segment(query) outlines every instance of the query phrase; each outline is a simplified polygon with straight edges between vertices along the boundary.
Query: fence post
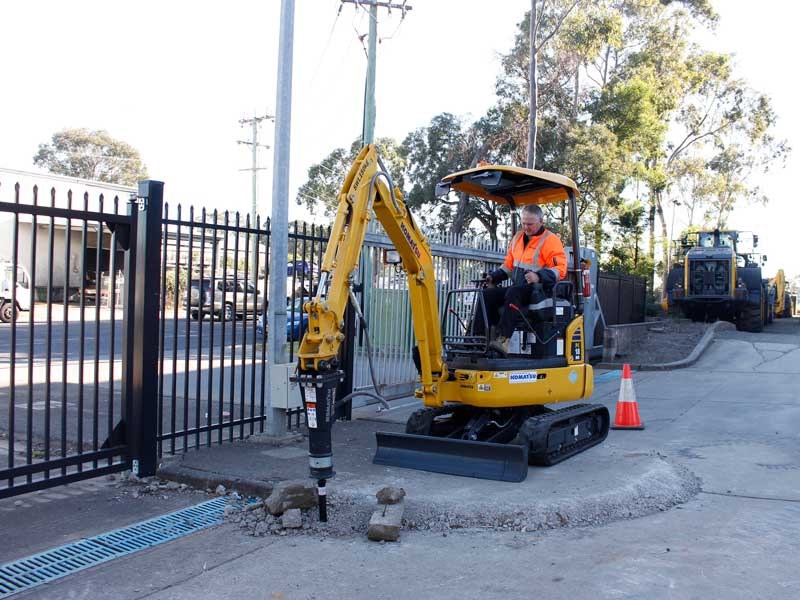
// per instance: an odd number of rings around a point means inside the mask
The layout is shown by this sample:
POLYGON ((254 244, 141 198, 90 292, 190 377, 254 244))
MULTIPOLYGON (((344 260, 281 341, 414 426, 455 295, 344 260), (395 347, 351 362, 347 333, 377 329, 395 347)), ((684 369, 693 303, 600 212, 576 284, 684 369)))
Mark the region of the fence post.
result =
POLYGON ((136 238, 131 242, 135 245, 134 286, 135 285, 132 313, 127 315, 126 333, 128 338, 124 347, 129 354, 131 399, 126 405, 129 428, 128 435, 132 470, 139 476, 151 476, 155 474, 158 460, 157 443, 158 407, 158 343, 153 343, 159 330, 160 268, 163 192, 163 182, 147 180, 139 182, 138 189, 136 223, 136 238))

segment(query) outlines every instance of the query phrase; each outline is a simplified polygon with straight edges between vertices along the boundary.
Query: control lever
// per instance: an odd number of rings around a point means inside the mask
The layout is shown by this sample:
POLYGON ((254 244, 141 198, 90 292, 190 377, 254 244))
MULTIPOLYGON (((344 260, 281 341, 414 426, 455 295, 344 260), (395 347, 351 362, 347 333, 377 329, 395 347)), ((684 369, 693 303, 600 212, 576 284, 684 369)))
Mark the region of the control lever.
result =
POLYGON ((459 323, 464 329, 465 335, 467 334, 468 330, 468 328, 466 324, 460 317, 456 311, 451 307, 449 307, 447 311, 451 313, 455 316, 459 323))
POLYGON ((534 329, 527 319, 518 306, 512 303, 509 303, 509 307, 517 312, 522 318, 524 322, 528 328, 530 332, 536 334, 534 329))

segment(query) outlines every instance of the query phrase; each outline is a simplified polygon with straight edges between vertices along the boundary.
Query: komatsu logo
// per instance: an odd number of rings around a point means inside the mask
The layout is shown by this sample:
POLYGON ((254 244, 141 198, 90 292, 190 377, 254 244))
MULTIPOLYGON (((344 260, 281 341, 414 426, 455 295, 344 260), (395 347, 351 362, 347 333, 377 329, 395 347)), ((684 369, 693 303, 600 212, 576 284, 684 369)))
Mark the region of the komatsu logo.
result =
POLYGON ((509 374, 509 383, 513 384, 535 382, 537 379, 537 375, 536 371, 524 371, 522 372, 513 372, 509 374))
POLYGON ((417 257, 417 258, 421 258, 421 253, 416 242, 412 238, 409 232, 404 223, 401 223, 400 226, 401 230, 413 251, 417 257))

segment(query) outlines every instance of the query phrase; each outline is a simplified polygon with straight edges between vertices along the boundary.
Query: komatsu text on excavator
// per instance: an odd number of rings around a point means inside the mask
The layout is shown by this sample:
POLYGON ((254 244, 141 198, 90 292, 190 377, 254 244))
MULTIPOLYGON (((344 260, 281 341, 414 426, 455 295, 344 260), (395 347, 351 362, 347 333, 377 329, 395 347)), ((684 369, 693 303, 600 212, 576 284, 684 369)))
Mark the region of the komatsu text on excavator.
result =
POLYGON ((592 366, 587 365, 583 317, 583 293, 575 183, 560 175, 510 166, 483 166, 447 175, 437 186, 437 196, 452 189, 515 208, 528 204, 568 202, 571 245, 567 250, 570 263, 567 277, 540 296, 536 304, 517 308, 516 344, 506 356, 489 349, 487 314, 480 288, 449 289, 441 321, 437 298, 437 283, 429 244, 419 229, 372 144, 362 148, 342 187, 316 294, 303 308, 308 314, 308 327, 299 348, 297 381, 301 384, 310 440, 310 472, 324 490, 325 481, 333 475, 331 427, 336 406, 349 398, 335 398, 343 372, 338 358, 344 339, 345 310, 350 301, 360 317, 360 310, 351 291, 368 222, 374 212, 399 254, 407 274, 416 343, 414 358, 420 376, 416 396, 424 405, 407 420, 406 434, 379 432, 374 463, 506 481, 523 481, 529 464, 552 465, 603 441, 609 429, 609 412, 601 405, 580 404, 553 410, 545 405, 589 398, 593 390, 592 366))

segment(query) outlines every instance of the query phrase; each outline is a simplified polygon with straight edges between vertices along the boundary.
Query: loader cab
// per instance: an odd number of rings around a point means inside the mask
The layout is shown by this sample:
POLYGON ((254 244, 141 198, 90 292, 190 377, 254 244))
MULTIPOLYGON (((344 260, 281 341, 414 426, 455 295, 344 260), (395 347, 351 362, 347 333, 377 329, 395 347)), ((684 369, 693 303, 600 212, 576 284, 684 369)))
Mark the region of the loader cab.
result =
POLYGON ((515 318, 515 331, 510 339, 509 354, 505 357, 493 353, 489 348, 491 334, 488 315, 481 290, 476 287, 450 290, 447 295, 442 324, 443 342, 448 364, 479 366, 489 368, 501 366, 495 361, 516 360, 519 366, 534 361, 537 367, 558 367, 585 361, 582 324, 583 300, 581 253, 577 233, 577 187, 570 179, 556 174, 516 167, 488 165, 446 176, 437 186, 436 193, 440 198, 452 189, 507 206, 512 210, 531 204, 567 203, 569 219, 569 239, 562 239, 569 261, 567 276, 548 289, 535 283, 530 304, 518 308, 515 318))

